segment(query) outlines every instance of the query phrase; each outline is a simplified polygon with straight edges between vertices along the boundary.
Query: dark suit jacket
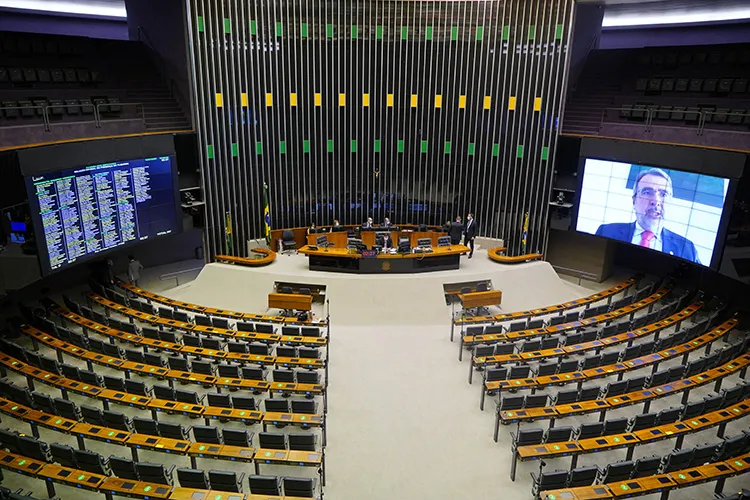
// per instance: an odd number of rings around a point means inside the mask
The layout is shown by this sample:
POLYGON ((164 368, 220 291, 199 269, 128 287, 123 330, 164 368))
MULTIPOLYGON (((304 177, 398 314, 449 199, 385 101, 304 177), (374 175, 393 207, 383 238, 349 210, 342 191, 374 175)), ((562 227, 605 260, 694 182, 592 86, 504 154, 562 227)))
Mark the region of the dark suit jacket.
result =
POLYGON ((449 230, 449 234, 452 241, 460 241, 464 228, 463 224, 455 222, 452 222, 449 230))
POLYGON ((477 225, 476 220, 472 220, 470 225, 467 221, 467 223, 465 227, 464 234, 465 239, 468 240, 475 238, 477 231, 477 225))
MULTIPOLYGON (((669 229, 662 228, 662 252, 668 254, 672 255, 700 264, 696 249, 693 243, 688 239, 668 230, 669 229)), ((631 243, 636 227, 636 222, 630 223, 613 223, 600 225, 595 235, 611 238, 629 243, 631 243)))

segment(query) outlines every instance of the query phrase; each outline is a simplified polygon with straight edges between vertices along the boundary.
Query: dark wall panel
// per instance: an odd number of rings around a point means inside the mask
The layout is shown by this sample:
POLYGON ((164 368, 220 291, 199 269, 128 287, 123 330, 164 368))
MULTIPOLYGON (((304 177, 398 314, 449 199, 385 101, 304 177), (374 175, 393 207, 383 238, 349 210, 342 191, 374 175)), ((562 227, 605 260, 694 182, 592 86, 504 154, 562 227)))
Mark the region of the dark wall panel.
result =
POLYGON ((263 237, 263 183, 268 183, 273 228, 332 223, 333 218, 352 225, 371 217, 402 223, 439 224, 474 211, 482 236, 503 237, 511 253, 523 252, 522 236, 525 214, 529 213, 528 252, 546 247, 548 206, 558 125, 566 79, 566 61, 573 10, 573 0, 439 1, 288 1, 190 0, 188 17, 196 84, 196 109, 202 178, 207 199, 207 255, 227 252, 244 255, 246 239, 263 237), (226 249, 225 224, 230 213, 234 246, 226 249))

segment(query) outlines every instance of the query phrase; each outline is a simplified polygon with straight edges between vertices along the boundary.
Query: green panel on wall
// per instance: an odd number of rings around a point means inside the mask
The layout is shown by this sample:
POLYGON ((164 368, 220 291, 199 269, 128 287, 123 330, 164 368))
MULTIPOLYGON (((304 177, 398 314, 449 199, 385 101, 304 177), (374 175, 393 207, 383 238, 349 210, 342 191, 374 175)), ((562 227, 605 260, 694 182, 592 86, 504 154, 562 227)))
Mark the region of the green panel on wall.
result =
POLYGON ((422 140, 421 143, 421 153, 427 153, 428 151, 428 141, 426 140, 422 140))
POLYGON ((309 153, 310 151, 310 141, 306 139, 304 140, 303 141, 303 152, 305 153, 309 153))
POLYGON ((258 155, 262 155, 263 149, 263 147, 262 142, 258 141, 256 141, 256 154, 258 155))
POLYGON ((224 30, 225 34, 227 34, 231 33, 231 24, 230 19, 226 18, 224 18, 224 23, 223 21, 224 26, 224 30))
POLYGON ((376 28, 376 39, 378 40, 382 40, 384 31, 382 25, 377 25, 376 28))
POLYGON ((334 152, 334 140, 332 139, 328 139, 327 142, 327 152, 330 153, 334 152))
POLYGON ((399 153, 403 153, 404 151, 404 140, 400 139, 397 142, 397 152, 399 153))
POLYGON ((302 38, 306 38, 309 36, 308 33, 308 24, 306 23, 302 23, 301 26, 301 36, 302 38))
POLYGON ((352 153, 356 153, 357 151, 357 140, 351 140, 351 151, 352 153))
POLYGON ((425 39, 429 41, 433 40, 433 30, 432 26, 427 26, 425 32, 425 39))
POLYGON ((563 34, 563 24, 557 24, 556 26, 555 35, 555 39, 561 39, 563 34))
POLYGON ((522 158, 524 153, 524 146, 522 145, 518 145, 517 148, 517 158, 522 158))
POLYGON ((204 19, 202 16, 198 16, 197 19, 198 31, 202 33, 203 32, 204 32, 205 27, 204 23, 204 19))
POLYGON ((468 155, 470 156, 474 156, 475 152, 475 143, 469 143, 468 146, 468 155))
POLYGON ((529 28, 529 32, 528 37, 531 41, 532 40, 535 38, 535 27, 534 25, 530 25, 529 28))
POLYGON ((275 34, 278 38, 279 37, 283 36, 283 26, 282 22, 276 22, 275 25, 275 34))
POLYGON ((454 41, 458 40, 458 27, 456 26, 452 26, 451 29, 451 40, 454 41))
POLYGON ((207 155, 208 159, 214 159, 214 147, 211 145, 207 145, 206 151, 207 149, 207 155))
POLYGON ((279 153, 283 155, 284 154, 286 154, 287 148, 286 143, 287 142, 283 140, 279 142, 279 153))
POLYGON ((408 30, 409 32, 408 26, 402 26, 401 29, 401 39, 404 40, 408 40, 408 30))
POLYGON ((374 152, 379 153, 381 152, 381 140, 379 139, 375 139, 374 142, 374 152))
POLYGON ((444 146, 444 154, 451 154, 451 142, 449 141, 445 141, 444 146))
POLYGON ((500 152, 500 146, 498 143, 494 143, 493 145, 492 152, 492 156, 494 157, 498 157, 500 152))
POLYGON ((506 41, 509 40, 510 30, 510 25, 505 25, 504 27, 503 25, 502 36, 502 40, 506 41))
POLYGON ((326 27, 326 31, 327 37, 332 38, 333 38, 334 35, 333 24, 327 24, 326 27))
POLYGON ((542 155, 541 153, 542 160, 548 160, 549 152, 549 148, 545 146, 545 147, 542 148, 542 155))
POLYGON ((481 41, 483 38, 484 31, 484 27, 482 26, 477 26, 476 31, 476 39, 477 41, 481 41))
POLYGON ((353 25, 351 28, 351 38, 353 39, 357 39, 358 35, 358 29, 357 25, 353 25))
POLYGON ((232 157, 238 157, 239 152, 238 149, 238 144, 236 143, 232 143, 231 146, 231 151, 232 157))
POLYGON ((257 35, 257 23, 255 20, 251 20, 250 23, 250 31, 251 35, 257 35))

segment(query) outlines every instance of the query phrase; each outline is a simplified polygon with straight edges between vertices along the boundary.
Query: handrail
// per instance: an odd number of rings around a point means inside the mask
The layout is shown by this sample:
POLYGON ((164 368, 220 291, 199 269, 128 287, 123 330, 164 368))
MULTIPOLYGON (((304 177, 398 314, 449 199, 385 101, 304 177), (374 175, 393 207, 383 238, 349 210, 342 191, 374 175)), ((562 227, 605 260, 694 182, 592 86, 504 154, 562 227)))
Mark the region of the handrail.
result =
MULTIPOLYGON (((717 123, 710 117, 723 116, 727 117, 727 124, 730 117, 739 117, 743 119, 750 117, 750 113, 746 112, 733 112, 702 110, 686 110, 677 110, 677 112, 683 113, 685 117, 692 116, 697 116, 697 126, 693 126, 697 135, 703 135, 707 123, 717 123)), ((660 112, 665 112, 672 113, 676 110, 668 110, 641 108, 635 109, 632 107, 621 106, 617 107, 603 107, 599 127, 600 131, 603 124, 607 121, 606 118, 609 111, 616 111, 619 113, 623 111, 636 111, 644 113, 643 125, 646 132, 650 131, 653 125, 655 119, 660 112)), ((682 127, 689 130, 693 127, 682 127)), ((664 119, 665 123, 671 120, 664 119)), ((679 122, 684 124, 684 119, 679 122)))
POLYGON ((176 279, 176 286, 179 286, 179 275, 188 273, 190 272, 199 271, 203 268, 201 267, 194 268, 167 273, 163 274, 159 276, 159 280, 162 281, 169 279, 176 279))
POLYGON ((132 106, 136 108, 136 113, 137 115, 138 106, 140 106, 141 113, 141 121, 145 128, 146 124, 145 113, 145 108, 143 104, 139 102, 129 103, 118 103, 99 103, 95 105, 96 112, 95 114, 98 118, 97 127, 101 127, 102 117, 102 113, 99 107, 106 106, 120 106, 124 108, 126 106, 132 106))
POLYGON ((599 276, 595 274, 582 271, 577 269, 569 268, 552 264, 552 266, 555 271, 559 270, 567 272, 574 273, 574 276, 577 276, 579 280, 578 284, 581 285, 582 279, 586 279, 592 281, 597 281, 599 278, 599 276))
POLYGON ((31 109, 37 109, 37 110, 41 109, 42 113, 43 120, 45 128, 45 131, 49 131, 49 122, 48 115, 46 111, 47 106, 41 105, 33 105, 29 106, 0 106, 0 110, 5 110, 16 109, 20 110, 31 109))

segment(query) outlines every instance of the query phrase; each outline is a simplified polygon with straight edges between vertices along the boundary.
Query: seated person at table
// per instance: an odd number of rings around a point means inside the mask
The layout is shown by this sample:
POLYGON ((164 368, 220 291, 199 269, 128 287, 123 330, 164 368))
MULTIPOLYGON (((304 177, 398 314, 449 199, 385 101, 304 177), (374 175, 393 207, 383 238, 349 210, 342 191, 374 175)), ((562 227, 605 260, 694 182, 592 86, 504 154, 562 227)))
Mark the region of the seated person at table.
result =
POLYGON ((307 234, 313 234, 318 232, 318 230, 315 222, 312 222, 310 227, 307 230, 307 234))
POLYGON ((338 220, 334 220, 330 232, 339 231, 343 229, 338 220))
POLYGON ((382 225, 384 227, 391 227, 392 225, 390 219, 386 217, 382 225))
POLYGON ((373 219, 370 217, 368 217, 367 221, 364 223, 363 223, 361 227, 364 229, 371 229, 373 226, 373 219))
POLYGON ((393 248, 392 241, 388 232, 381 233, 377 233, 376 238, 376 244, 382 247, 384 250, 387 249, 393 248))

